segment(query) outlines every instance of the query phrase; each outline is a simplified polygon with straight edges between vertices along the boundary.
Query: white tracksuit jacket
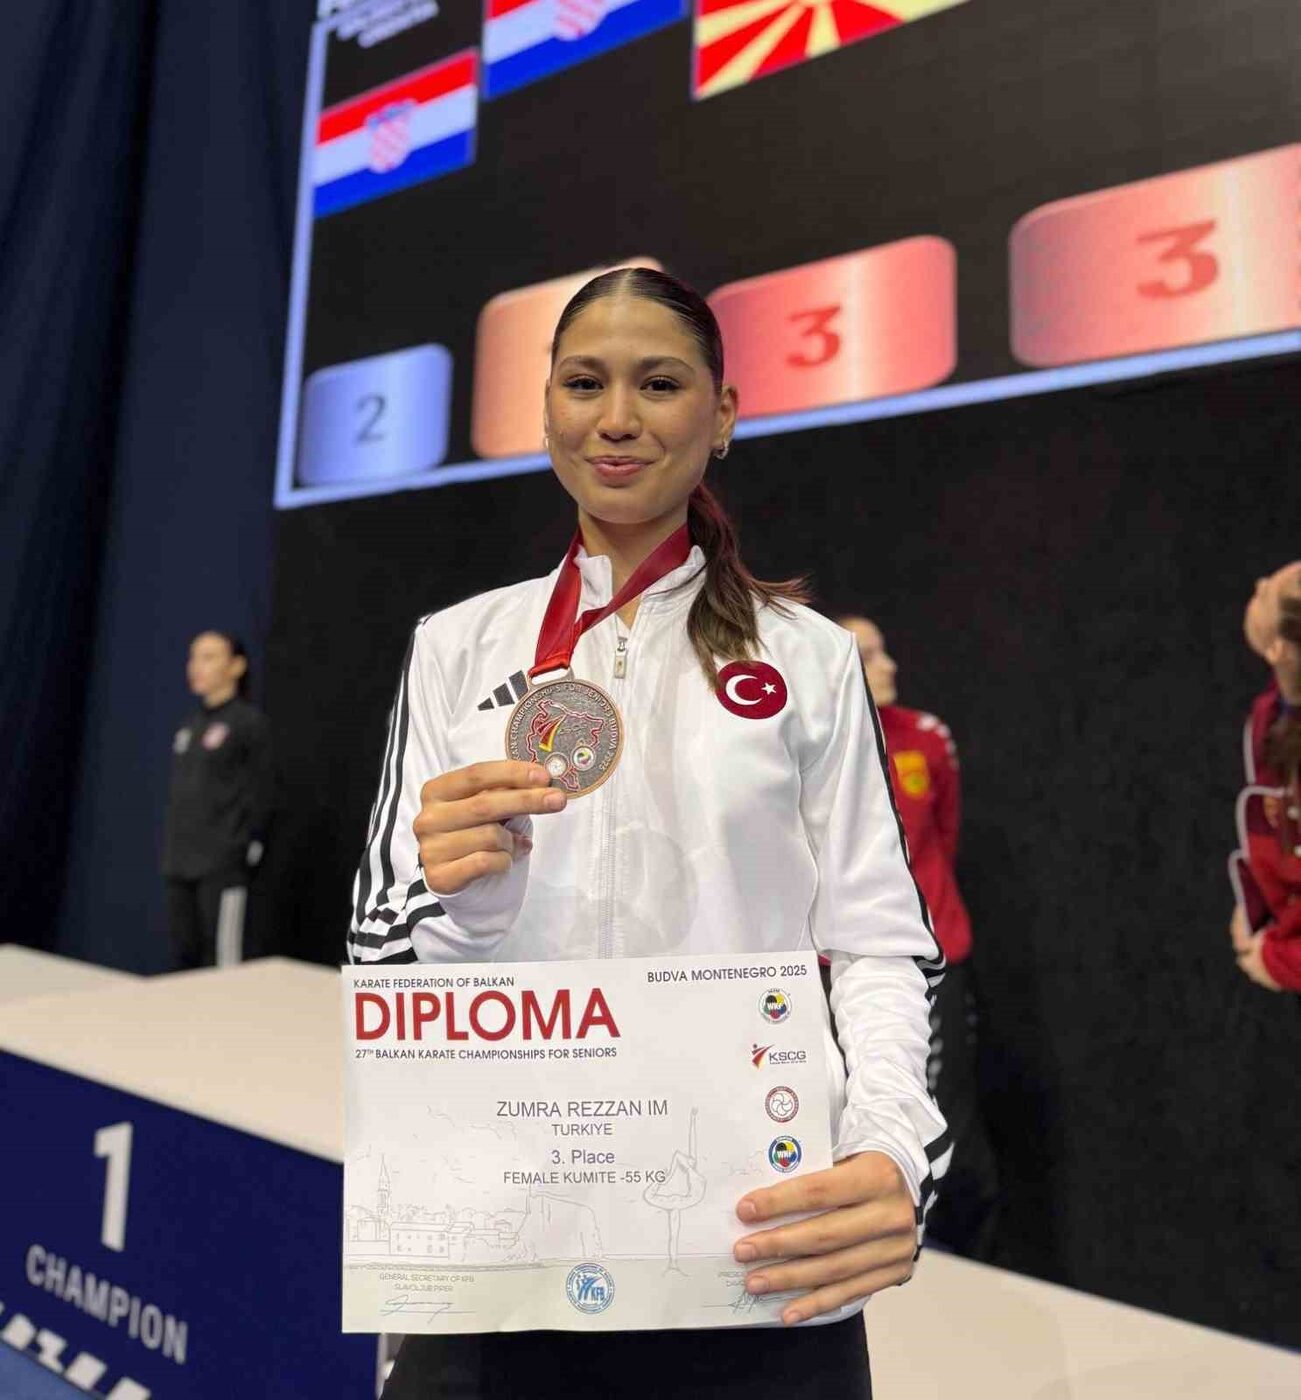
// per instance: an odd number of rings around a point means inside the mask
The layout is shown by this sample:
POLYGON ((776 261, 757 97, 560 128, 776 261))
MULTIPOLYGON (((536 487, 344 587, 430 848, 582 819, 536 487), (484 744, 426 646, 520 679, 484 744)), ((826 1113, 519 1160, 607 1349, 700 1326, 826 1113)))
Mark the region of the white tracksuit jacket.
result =
MULTIPOLYGON (((557 573, 483 594, 424 618, 414 629, 391 718, 381 780, 356 881, 349 951, 352 962, 518 961, 817 949, 831 957, 833 1007, 849 1076, 829 1043, 835 1157, 879 1149, 900 1165, 922 1217, 951 1154, 946 1126, 927 1090, 928 1003, 944 963, 910 872, 887 773, 884 742, 851 636, 807 607, 760 611, 761 659, 782 673, 789 697, 780 713, 758 720, 731 713, 716 699, 691 648, 685 620, 703 577, 703 555, 694 547, 687 562, 643 593, 631 629, 612 615, 580 638, 572 672, 605 688, 623 713, 625 739, 621 761, 609 780, 559 813, 510 823, 533 836, 534 849, 506 873, 476 882, 456 895, 434 895, 424 881, 412 828, 425 780, 474 762, 504 757, 505 726, 525 680, 557 573)), ((609 560, 579 552, 583 611, 612 597, 609 560)))

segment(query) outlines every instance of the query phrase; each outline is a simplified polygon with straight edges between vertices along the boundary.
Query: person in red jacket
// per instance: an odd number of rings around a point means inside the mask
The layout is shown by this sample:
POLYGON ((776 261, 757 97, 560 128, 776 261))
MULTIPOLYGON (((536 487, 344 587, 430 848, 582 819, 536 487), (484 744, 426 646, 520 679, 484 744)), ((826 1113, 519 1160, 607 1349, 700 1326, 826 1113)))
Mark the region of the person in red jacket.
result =
POLYGON ((861 615, 840 616, 839 623, 855 637, 869 691, 877 707, 886 743, 892 787, 905 832, 911 868, 929 909, 933 928, 949 966, 932 1007, 929 1075, 932 1091, 948 1121, 954 1144, 953 1162, 928 1221, 928 1238, 971 1257, 987 1259, 992 1255, 998 1193, 997 1167, 980 1109, 976 1065, 977 1005, 969 967, 972 944, 971 922, 957 884, 955 869, 961 813, 960 771, 956 745, 947 726, 937 716, 898 705, 896 686, 897 667, 876 624, 861 615))
POLYGON ((936 936, 951 967, 967 962, 972 948, 971 922, 957 886, 955 871, 961 811, 960 772, 956 746, 948 728, 937 716, 898 705, 896 686, 897 666, 886 650, 884 638, 874 623, 864 617, 849 617, 840 623, 856 637, 869 689, 877 705, 889 755, 892 785, 907 837, 911 868, 926 900, 936 936))
POLYGON ((1240 968, 1255 983, 1272 991, 1301 991, 1301 560, 1260 579, 1244 615, 1244 632, 1249 645, 1273 668, 1273 682, 1254 702, 1244 730, 1244 762, 1248 787, 1239 803, 1241 818, 1241 850, 1248 876, 1264 912, 1254 926, 1241 902, 1235 907, 1230 933, 1240 968))

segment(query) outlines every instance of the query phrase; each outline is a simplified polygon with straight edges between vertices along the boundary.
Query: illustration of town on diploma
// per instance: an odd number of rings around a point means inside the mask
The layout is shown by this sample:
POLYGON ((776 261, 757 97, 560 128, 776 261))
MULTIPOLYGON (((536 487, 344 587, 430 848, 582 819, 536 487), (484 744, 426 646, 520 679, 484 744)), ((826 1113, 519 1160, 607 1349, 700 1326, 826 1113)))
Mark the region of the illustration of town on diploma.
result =
MULTIPOLYGON (((353 1263, 384 1258, 474 1267, 543 1265, 576 1259, 595 1260, 607 1255, 595 1213, 590 1206, 534 1184, 527 1186, 523 1208, 488 1212, 449 1203, 437 1208, 393 1201, 392 1178, 386 1156, 380 1155, 372 1207, 350 1199, 345 1206, 345 1257, 353 1263)), ((691 1110, 687 1148, 674 1150, 664 1172, 642 1192, 646 1205, 661 1213, 667 1229, 663 1252, 668 1269, 676 1269, 682 1213, 705 1198, 707 1181, 697 1168, 697 1111, 691 1110)), ((355 1191, 374 1158, 363 1152, 349 1161, 349 1176, 355 1191)), ((431 1173, 413 1172, 417 1179, 429 1185, 431 1173)))
POLYGON ((345 1209, 346 1255, 352 1259, 388 1257, 479 1267, 538 1264, 577 1258, 592 1259, 603 1257, 604 1251, 595 1214, 587 1205, 530 1187, 522 1210, 506 1209, 491 1213, 450 1204, 440 1209, 393 1203, 391 1178, 386 1160, 382 1157, 373 1208, 350 1202, 345 1209))

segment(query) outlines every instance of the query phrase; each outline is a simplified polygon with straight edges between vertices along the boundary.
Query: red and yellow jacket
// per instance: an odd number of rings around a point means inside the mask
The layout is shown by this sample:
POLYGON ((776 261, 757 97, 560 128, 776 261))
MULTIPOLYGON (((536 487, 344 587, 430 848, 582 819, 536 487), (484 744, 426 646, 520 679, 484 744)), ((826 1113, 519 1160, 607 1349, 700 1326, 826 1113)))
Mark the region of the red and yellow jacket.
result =
POLYGON ((957 886, 954 870, 960 823, 960 773, 956 747, 947 726, 933 715, 891 704, 879 710, 890 760, 891 783, 905 829, 913 874, 926 900, 936 935, 949 963, 963 962, 971 953, 972 942, 970 920, 957 886))

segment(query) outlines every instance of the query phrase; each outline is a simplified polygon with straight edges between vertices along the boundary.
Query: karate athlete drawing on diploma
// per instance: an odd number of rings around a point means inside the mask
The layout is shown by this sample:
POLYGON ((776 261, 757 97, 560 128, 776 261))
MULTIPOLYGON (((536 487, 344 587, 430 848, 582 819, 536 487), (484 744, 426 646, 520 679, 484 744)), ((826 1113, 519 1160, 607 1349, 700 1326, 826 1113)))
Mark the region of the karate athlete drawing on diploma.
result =
POLYGON ((644 1201, 667 1213, 668 1234, 666 1252, 666 1272, 678 1272, 678 1254, 682 1212, 700 1203, 706 1194, 707 1184, 697 1165, 697 1126, 698 1112, 695 1108, 691 1109, 687 1149, 674 1151, 662 1181, 653 1181, 644 1191, 644 1201))
POLYGON ((950 1154, 943 1120, 927 1092, 928 996, 944 966, 904 852, 880 731, 851 636, 803 605, 799 584, 756 581, 741 562, 732 525, 703 481, 710 458, 727 455, 738 411, 715 318, 696 293, 655 271, 623 268, 591 280, 568 304, 556 328, 544 413, 555 476, 577 505, 577 537, 553 574, 481 595, 422 619, 412 635, 395 702, 379 789, 355 886, 350 956, 357 963, 529 960, 820 949, 831 957, 833 1006, 846 1063, 831 1055, 834 1166, 749 1193, 735 1207, 748 1231, 734 1248, 751 1293, 790 1293, 780 1326, 671 1331, 414 1336, 403 1345, 385 1393, 389 1398, 553 1394, 562 1376, 565 1396, 752 1396, 779 1382, 784 1398, 871 1395, 860 1310, 867 1296, 911 1277, 922 1218, 950 1154))

